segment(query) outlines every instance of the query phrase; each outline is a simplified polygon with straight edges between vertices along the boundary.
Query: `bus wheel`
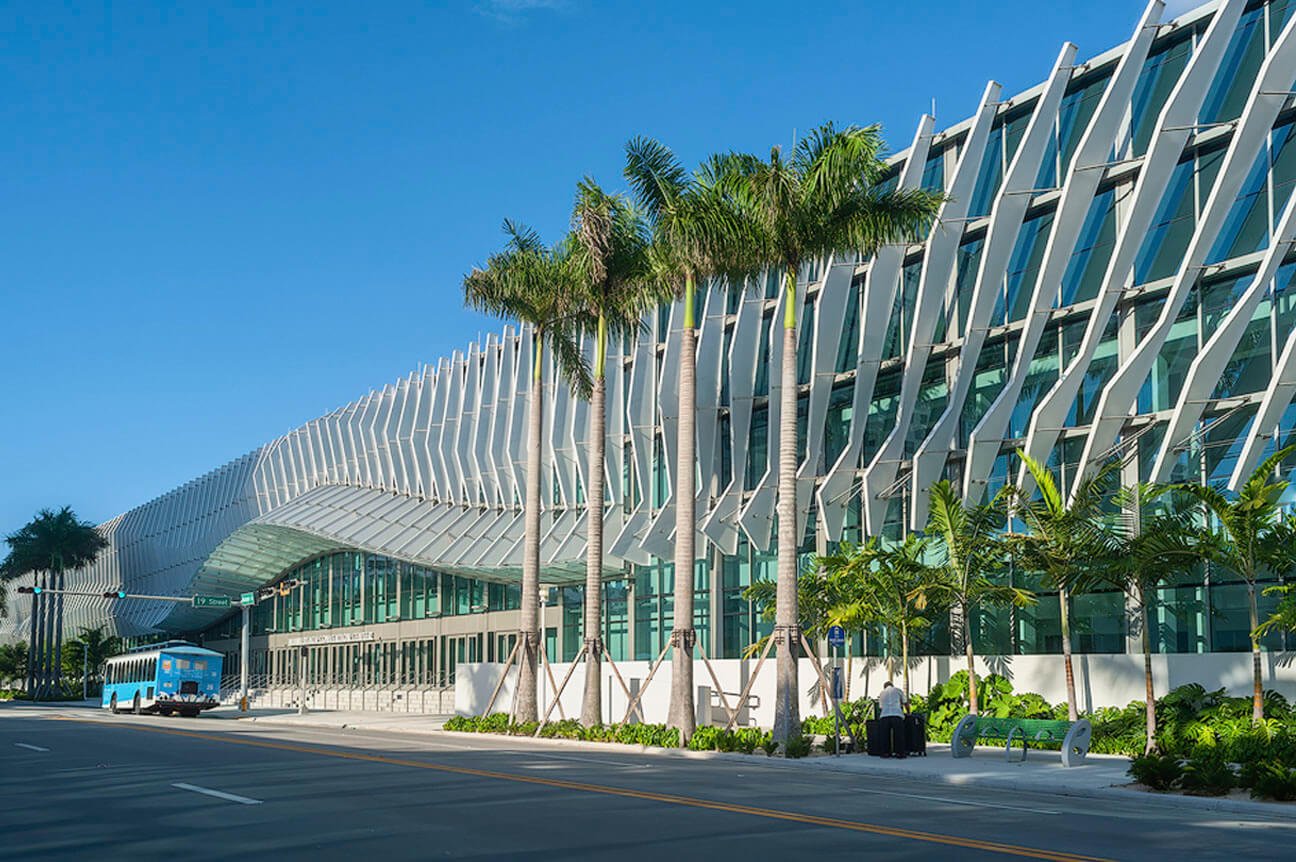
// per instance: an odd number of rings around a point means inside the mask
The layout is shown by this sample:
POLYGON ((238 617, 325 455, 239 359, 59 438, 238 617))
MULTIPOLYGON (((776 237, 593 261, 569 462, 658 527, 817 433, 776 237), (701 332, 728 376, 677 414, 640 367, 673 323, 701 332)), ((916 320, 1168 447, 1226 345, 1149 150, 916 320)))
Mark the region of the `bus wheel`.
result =
POLYGON ((134 698, 133 702, 132 713, 136 715, 140 715, 141 713, 140 698, 137 692, 134 698))
POLYGON ((111 714, 118 714, 117 695, 114 693, 111 697, 109 708, 111 714))

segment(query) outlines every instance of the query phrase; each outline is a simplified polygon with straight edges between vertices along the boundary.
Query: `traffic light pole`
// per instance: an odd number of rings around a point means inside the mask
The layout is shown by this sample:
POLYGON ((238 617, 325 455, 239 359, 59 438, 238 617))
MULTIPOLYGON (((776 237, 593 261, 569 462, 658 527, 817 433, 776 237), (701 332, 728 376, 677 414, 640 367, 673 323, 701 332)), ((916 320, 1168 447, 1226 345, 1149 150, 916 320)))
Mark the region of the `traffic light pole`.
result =
POLYGON ((248 698, 249 686, 248 682, 250 641, 250 617, 251 605, 245 603, 242 607, 242 625, 240 645, 240 710, 244 712, 248 711, 248 698))

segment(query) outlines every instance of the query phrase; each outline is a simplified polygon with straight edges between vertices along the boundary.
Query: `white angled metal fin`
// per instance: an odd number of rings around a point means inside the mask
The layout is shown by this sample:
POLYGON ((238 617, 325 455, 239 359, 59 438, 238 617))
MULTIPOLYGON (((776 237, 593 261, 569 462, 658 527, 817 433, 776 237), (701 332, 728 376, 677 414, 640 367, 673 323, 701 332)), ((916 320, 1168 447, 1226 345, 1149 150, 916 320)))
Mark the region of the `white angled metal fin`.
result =
MULTIPOLYGON (((1097 167, 1107 161, 1119 128, 1126 115, 1136 83, 1153 42, 1164 4, 1154 0, 1146 10, 1105 88, 1104 93, 1079 142, 1066 175, 1013 364, 1005 386, 970 435, 964 474, 964 494, 968 500, 978 500, 984 494, 989 476, 999 452, 1039 344, 1049 324, 1049 315, 1104 172, 1097 167)), ((1036 428, 1044 409, 1042 404, 1033 413, 1031 437, 1039 437, 1036 428)), ((1046 427, 1054 427, 1050 411, 1046 427)))
MULTIPOLYGON (((840 540, 848 500, 857 477, 857 466, 860 461, 869 409, 886 339, 886 323, 894 303, 905 252, 905 245, 896 244, 882 247, 871 261, 861 293, 861 308, 850 427, 846 447, 829 469, 817 493, 820 524, 830 542, 840 540)), ((934 118, 929 115, 922 115, 906 160, 900 171, 897 184, 898 189, 915 189, 919 187, 930 148, 934 118)))
POLYGON ((969 318, 963 328, 963 338, 946 410, 914 453, 911 483, 910 529, 921 529, 927 519, 929 489, 940 477, 954 443, 968 393, 973 383, 980 354, 997 300, 1002 294, 1004 278, 1026 214, 1033 197, 1032 193, 1071 73, 1077 49, 1075 45, 1066 42, 1062 47, 1044 90, 1039 99, 993 203, 972 297, 969 304, 969 318))
POLYGON ((1296 238, 1296 194, 1289 198, 1274 234, 1274 240, 1267 251, 1251 284, 1236 302, 1194 359, 1191 364, 1152 470, 1151 481, 1167 481, 1174 461, 1175 446, 1189 436, 1204 412, 1212 394, 1250 323, 1255 310, 1270 291, 1271 284, 1285 255, 1296 238))
MULTIPOLYGON (((1080 462, 1087 468, 1093 467, 1097 455, 1111 447, 1123 425, 1125 418, 1160 351, 1185 299, 1202 274, 1202 266, 1255 159, 1267 142, 1274 120, 1289 99, 1292 83, 1296 78, 1296 21, 1295 17, 1282 31, 1261 67, 1251 95, 1239 120, 1194 234, 1185 252, 1183 261, 1162 306, 1161 314, 1151 329, 1143 335, 1133 352, 1119 367, 1099 398, 1093 424, 1080 462)), ((1168 437, 1163 445, 1174 445, 1168 437)))
POLYGON ((931 353, 932 341, 954 270, 957 253, 976 180, 997 109, 1001 87, 993 81, 987 85, 971 128, 968 133, 948 189, 949 199, 942 205, 927 242, 911 332, 905 358, 905 367, 895 424, 863 474, 863 507, 869 534, 880 534, 888 503, 882 492, 895 482, 927 363, 931 353))

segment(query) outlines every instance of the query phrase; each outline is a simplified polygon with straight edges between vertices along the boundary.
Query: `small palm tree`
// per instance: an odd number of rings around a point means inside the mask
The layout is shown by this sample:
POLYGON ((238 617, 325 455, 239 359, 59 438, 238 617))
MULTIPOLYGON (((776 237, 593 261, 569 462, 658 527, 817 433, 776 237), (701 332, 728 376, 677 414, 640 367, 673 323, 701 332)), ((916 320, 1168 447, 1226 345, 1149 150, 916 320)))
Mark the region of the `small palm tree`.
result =
MULTIPOLYGON (((29 574, 44 577, 48 586, 56 590, 63 590, 65 571, 91 566, 108 543, 92 523, 79 520, 69 506, 56 511, 41 510, 33 520, 5 539, 11 550, 0 567, 0 581, 9 580, 29 574)), ((52 596, 52 608, 44 603, 51 600, 41 596, 34 596, 27 673, 27 690, 39 699, 54 693, 59 689, 58 677, 62 664, 62 629, 63 595, 55 592, 52 596)))
POLYGON ((696 449, 695 428, 696 405, 697 281, 733 271, 736 250, 744 246, 741 230, 744 225, 719 192, 715 177, 703 171, 689 175, 669 149, 653 139, 640 137, 627 143, 624 173, 652 227, 650 256, 655 282, 683 300, 678 394, 678 435, 673 494, 675 508, 674 595, 672 677, 668 725, 680 729, 682 743, 692 735, 695 721, 693 661, 694 584, 691 575, 696 557, 695 546, 696 449))
POLYGON ((1058 590, 1062 647, 1069 716, 1071 721, 1078 719, 1069 618, 1069 603, 1072 592, 1085 582, 1091 566, 1113 559, 1117 554, 1119 538, 1107 525, 1104 505, 1113 490, 1120 464, 1110 461, 1077 483, 1068 502, 1047 466, 1019 450, 1019 454, 1034 482, 1038 493, 1033 497, 1017 487, 1007 486, 1005 490, 1014 515, 1026 524, 1027 534, 1009 537, 1011 551, 1025 568, 1042 573, 1048 582, 1058 590))
POLYGON ((1276 477, 1277 467, 1296 450, 1295 445, 1277 451, 1258 466, 1232 499, 1211 486, 1185 484, 1177 487, 1200 503, 1217 524, 1212 530, 1212 540, 1207 546, 1210 560, 1238 576, 1247 586, 1253 666, 1253 725, 1263 722, 1263 680, 1257 598, 1257 582, 1265 570, 1285 571, 1292 563, 1292 532, 1280 516, 1279 500, 1290 483, 1276 477))
POLYGON ((1115 556, 1083 571, 1072 589, 1083 590, 1103 585, 1121 589, 1129 599, 1140 625, 1145 677, 1145 753, 1156 749, 1156 704, 1152 661, 1150 608, 1158 588, 1176 575, 1187 571, 1200 562, 1205 551, 1202 533, 1195 516, 1181 495, 1173 494, 1170 486, 1145 483, 1122 487, 1112 500, 1119 508, 1113 528, 1119 537, 1115 556))
POLYGON ((753 156, 732 154, 713 158, 711 171, 745 225, 741 233, 748 241, 745 257, 749 271, 771 270, 782 275, 784 308, 778 467, 777 542, 777 681, 773 738, 781 742, 798 733, 800 725, 797 695, 797 553, 801 537, 796 535, 797 509, 796 475, 798 463, 797 416, 797 283, 803 267, 817 260, 848 255, 869 256, 883 244, 915 240, 935 216, 942 196, 923 190, 887 190, 880 184, 887 167, 882 158, 885 149, 877 126, 837 128, 826 123, 797 144, 789 160, 775 146, 766 162, 753 156))
POLYGON ((532 229, 506 220, 503 228, 509 239, 504 250, 490 257, 485 267, 475 269, 464 278, 465 303, 474 309, 518 321, 532 330, 532 345, 524 515, 524 549, 519 641, 522 655, 514 713, 517 721, 537 720, 537 667, 539 644, 538 602, 539 598, 541 496, 544 362, 545 348, 551 351, 558 371, 578 391, 587 394, 593 389, 590 371, 581 350, 580 334, 589 322, 576 290, 577 279, 570 241, 548 249, 532 229))
POLYGON ((607 193, 588 177, 579 182, 572 218, 573 259, 578 279, 577 288, 584 313, 594 320, 594 351, 588 439, 587 542, 584 623, 587 662, 581 720, 587 726, 602 724, 601 619, 604 545, 603 537, 606 418, 606 360, 609 338, 623 338, 640 329, 644 314, 659 301, 661 292, 650 275, 648 264, 648 235, 646 222, 624 197, 607 193))
POLYGON ((936 558, 933 568, 933 593, 946 605, 958 609, 969 680, 969 709, 974 714, 979 712, 971 621, 971 612, 980 607, 1014 605, 1020 607, 1033 603, 1035 597, 1029 591, 994 582, 990 576, 1002 570, 1006 548, 998 538, 1006 520, 1000 497, 986 505, 965 506, 950 482, 944 480, 932 486, 930 493, 930 511, 926 532, 933 540, 936 558))
POLYGON ((873 565, 861 569, 857 613, 860 618, 882 626, 884 631, 890 630, 896 634, 900 646, 903 692, 907 698, 910 690, 909 667, 909 649, 912 636, 930 627, 932 623, 930 612, 936 608, 932 601, 935 582, 934 572, 925 561, 930 541, 912 533, 905 537, 904 542, 887 547, 875 546, 873 565))
POLYGON ((69 640, 66 645, 67 649, 64 656, 63 671, 65 676, 79 678, 84 674, 94 678, 106 659, 120 652, 122 648, 122 643, 119 637, 107 633, 103 625, 96 627, 81 627, 78 637, 69 640))

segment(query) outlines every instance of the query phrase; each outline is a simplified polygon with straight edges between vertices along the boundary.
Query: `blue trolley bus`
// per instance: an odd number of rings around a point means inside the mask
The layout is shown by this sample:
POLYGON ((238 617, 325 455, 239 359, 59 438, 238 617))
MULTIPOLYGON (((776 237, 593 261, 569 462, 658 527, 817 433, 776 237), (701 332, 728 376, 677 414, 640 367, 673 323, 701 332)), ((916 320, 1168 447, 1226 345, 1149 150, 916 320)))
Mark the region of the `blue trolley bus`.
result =
POLYGON ((184 641, 169 641, 136 648, 108 659, 105 664, 102 707, 113 712, 154 713, 164 715, 177 714, 189 717, 195 716, 202 710, 218 706, 223 655, 184 641))

